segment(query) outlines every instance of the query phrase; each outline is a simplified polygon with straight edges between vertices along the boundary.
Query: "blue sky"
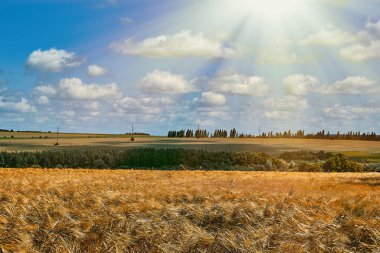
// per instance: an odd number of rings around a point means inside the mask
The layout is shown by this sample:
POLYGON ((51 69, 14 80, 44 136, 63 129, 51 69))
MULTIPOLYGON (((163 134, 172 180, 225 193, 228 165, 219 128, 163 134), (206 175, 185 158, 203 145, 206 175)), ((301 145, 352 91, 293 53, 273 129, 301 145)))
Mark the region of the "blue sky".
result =
POLYGON ((58 125, 66 132, 101 132, 120 133, 129 131, 131 123, 135 123, 137 130, 164 135, 169 129, 194 128, 199 124, 208 129, 236 127, 240 132, 257 133, 259 125, 265 131, 278 131, 304 129, 309 133, 323 129, 329 131, 380 131, 380 73, 380 27, 380 0, 266 0, 207 0, 203 1, 105 0, 90 1, 36 0, 5 0, 0 2, 0 115, 0 128, 23 130, 54 130, 58 125))

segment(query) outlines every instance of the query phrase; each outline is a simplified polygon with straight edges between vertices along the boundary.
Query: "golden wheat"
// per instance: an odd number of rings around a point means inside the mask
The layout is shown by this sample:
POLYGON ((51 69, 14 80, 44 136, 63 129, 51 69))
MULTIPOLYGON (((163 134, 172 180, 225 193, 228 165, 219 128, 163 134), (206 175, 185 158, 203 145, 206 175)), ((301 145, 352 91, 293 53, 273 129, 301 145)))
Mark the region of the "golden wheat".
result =
POLYGON ((23 169, 0 169, 0 252, 276 252, 378 252, 380 246, 380 176, 376 174, 323 174, 258 172, 146 171, 52 170, 23 169))

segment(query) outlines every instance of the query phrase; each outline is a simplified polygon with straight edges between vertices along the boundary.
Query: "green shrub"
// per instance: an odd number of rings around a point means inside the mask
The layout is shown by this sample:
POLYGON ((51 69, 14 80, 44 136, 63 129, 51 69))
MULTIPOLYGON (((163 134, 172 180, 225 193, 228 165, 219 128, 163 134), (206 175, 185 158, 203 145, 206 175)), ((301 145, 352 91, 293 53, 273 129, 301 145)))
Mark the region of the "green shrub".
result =
POLYGON ((375 172, 379 173, 380 171, 380 163, 373 163, 371 164, 366 164, 364 167, 364 171, 367 172, 375 172))
POLYGON ((332 155, 331 153, 327 152, 327 153, 323 151, 316 152, 301 150, 300 151, 296 151, 284 152, 280 154, 279 158, 288 161, 294 160, 297 161, 313 161, 324 160, 329 159, 332 155))
POLYGON ((289 166, 287 162, 285 160, 281 159, 273 158, 272 161, 272 168, 275 170, 279 171, 283 171, 287 170, 289 166))
POLYGON ((303 172, 321 172, 322 170, 321 165, 316 163, 300 163, 298 166, 298 171, 303 172))
POLYGON ((343 154, 339 154, 330 158, 324 163, 322 167, 325 172, 363 172, 363 167, 361 164, 351 161, 349 161, 343 154))

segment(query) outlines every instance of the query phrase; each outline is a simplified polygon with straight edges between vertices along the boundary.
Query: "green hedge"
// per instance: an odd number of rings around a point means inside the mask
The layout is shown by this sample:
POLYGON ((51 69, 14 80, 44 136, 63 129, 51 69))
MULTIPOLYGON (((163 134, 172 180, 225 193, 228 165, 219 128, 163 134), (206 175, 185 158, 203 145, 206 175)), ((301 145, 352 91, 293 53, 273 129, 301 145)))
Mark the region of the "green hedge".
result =
POLYGON ((292 171, 315 172, 323 171, 328 172, 363 172, 363 166, 355 162, 350 161, 342 154, 331 156, 327 153, 322 152, 314 153, 305 151, 284 153, 280 157, 287 158, 286 160, 297 157, 306 160, 322 159, 326 157, 330 157, 322 166, 318 163, 310 162, 301 162, 297 164, 293 162, 287 163, 285 159, 271 158, 267 153, 241 152, 216 152, 203 150, 167 149, 141 148, 143 149, 121 150, 93 150, 26 152, 0 152, 0 167, 11 168, 78 168, 101 169, 127 169, 131 168, 148 169, 160 169, 164 170, 183 169, 222 170, 240 170, 263 171, 273 170, 282 171, 292 171))
POLYGON ((32 152, 19 152, 15 153, 3 152, 0 153, 0 167, 17 168, 37 167, 48 168, 96 168, 100 169, 115 168, 161 168, 174 167, 182 165, 189 168, 216 169, 219 167, 227 168, 228 167, 247 167, 259 165, 264 165, 270 159, 269 155, 263 153, 241 152, 214 152, 202 150, 168 149, 158 149, 149 148, 145 149, 121 150, 99 150, 77 151, 54 151, 32 152))

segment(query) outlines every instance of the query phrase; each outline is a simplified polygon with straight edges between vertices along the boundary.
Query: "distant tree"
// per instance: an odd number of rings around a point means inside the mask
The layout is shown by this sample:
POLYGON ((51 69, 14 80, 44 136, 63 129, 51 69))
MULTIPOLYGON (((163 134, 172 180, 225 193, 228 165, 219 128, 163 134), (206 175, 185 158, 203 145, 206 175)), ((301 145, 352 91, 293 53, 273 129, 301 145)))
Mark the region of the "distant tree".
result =
POLYGON ((235 128, 234 128, 230 130, 230 136, 228 137, 232 138, 236 138, 237 136, 237 132, 235 128))

